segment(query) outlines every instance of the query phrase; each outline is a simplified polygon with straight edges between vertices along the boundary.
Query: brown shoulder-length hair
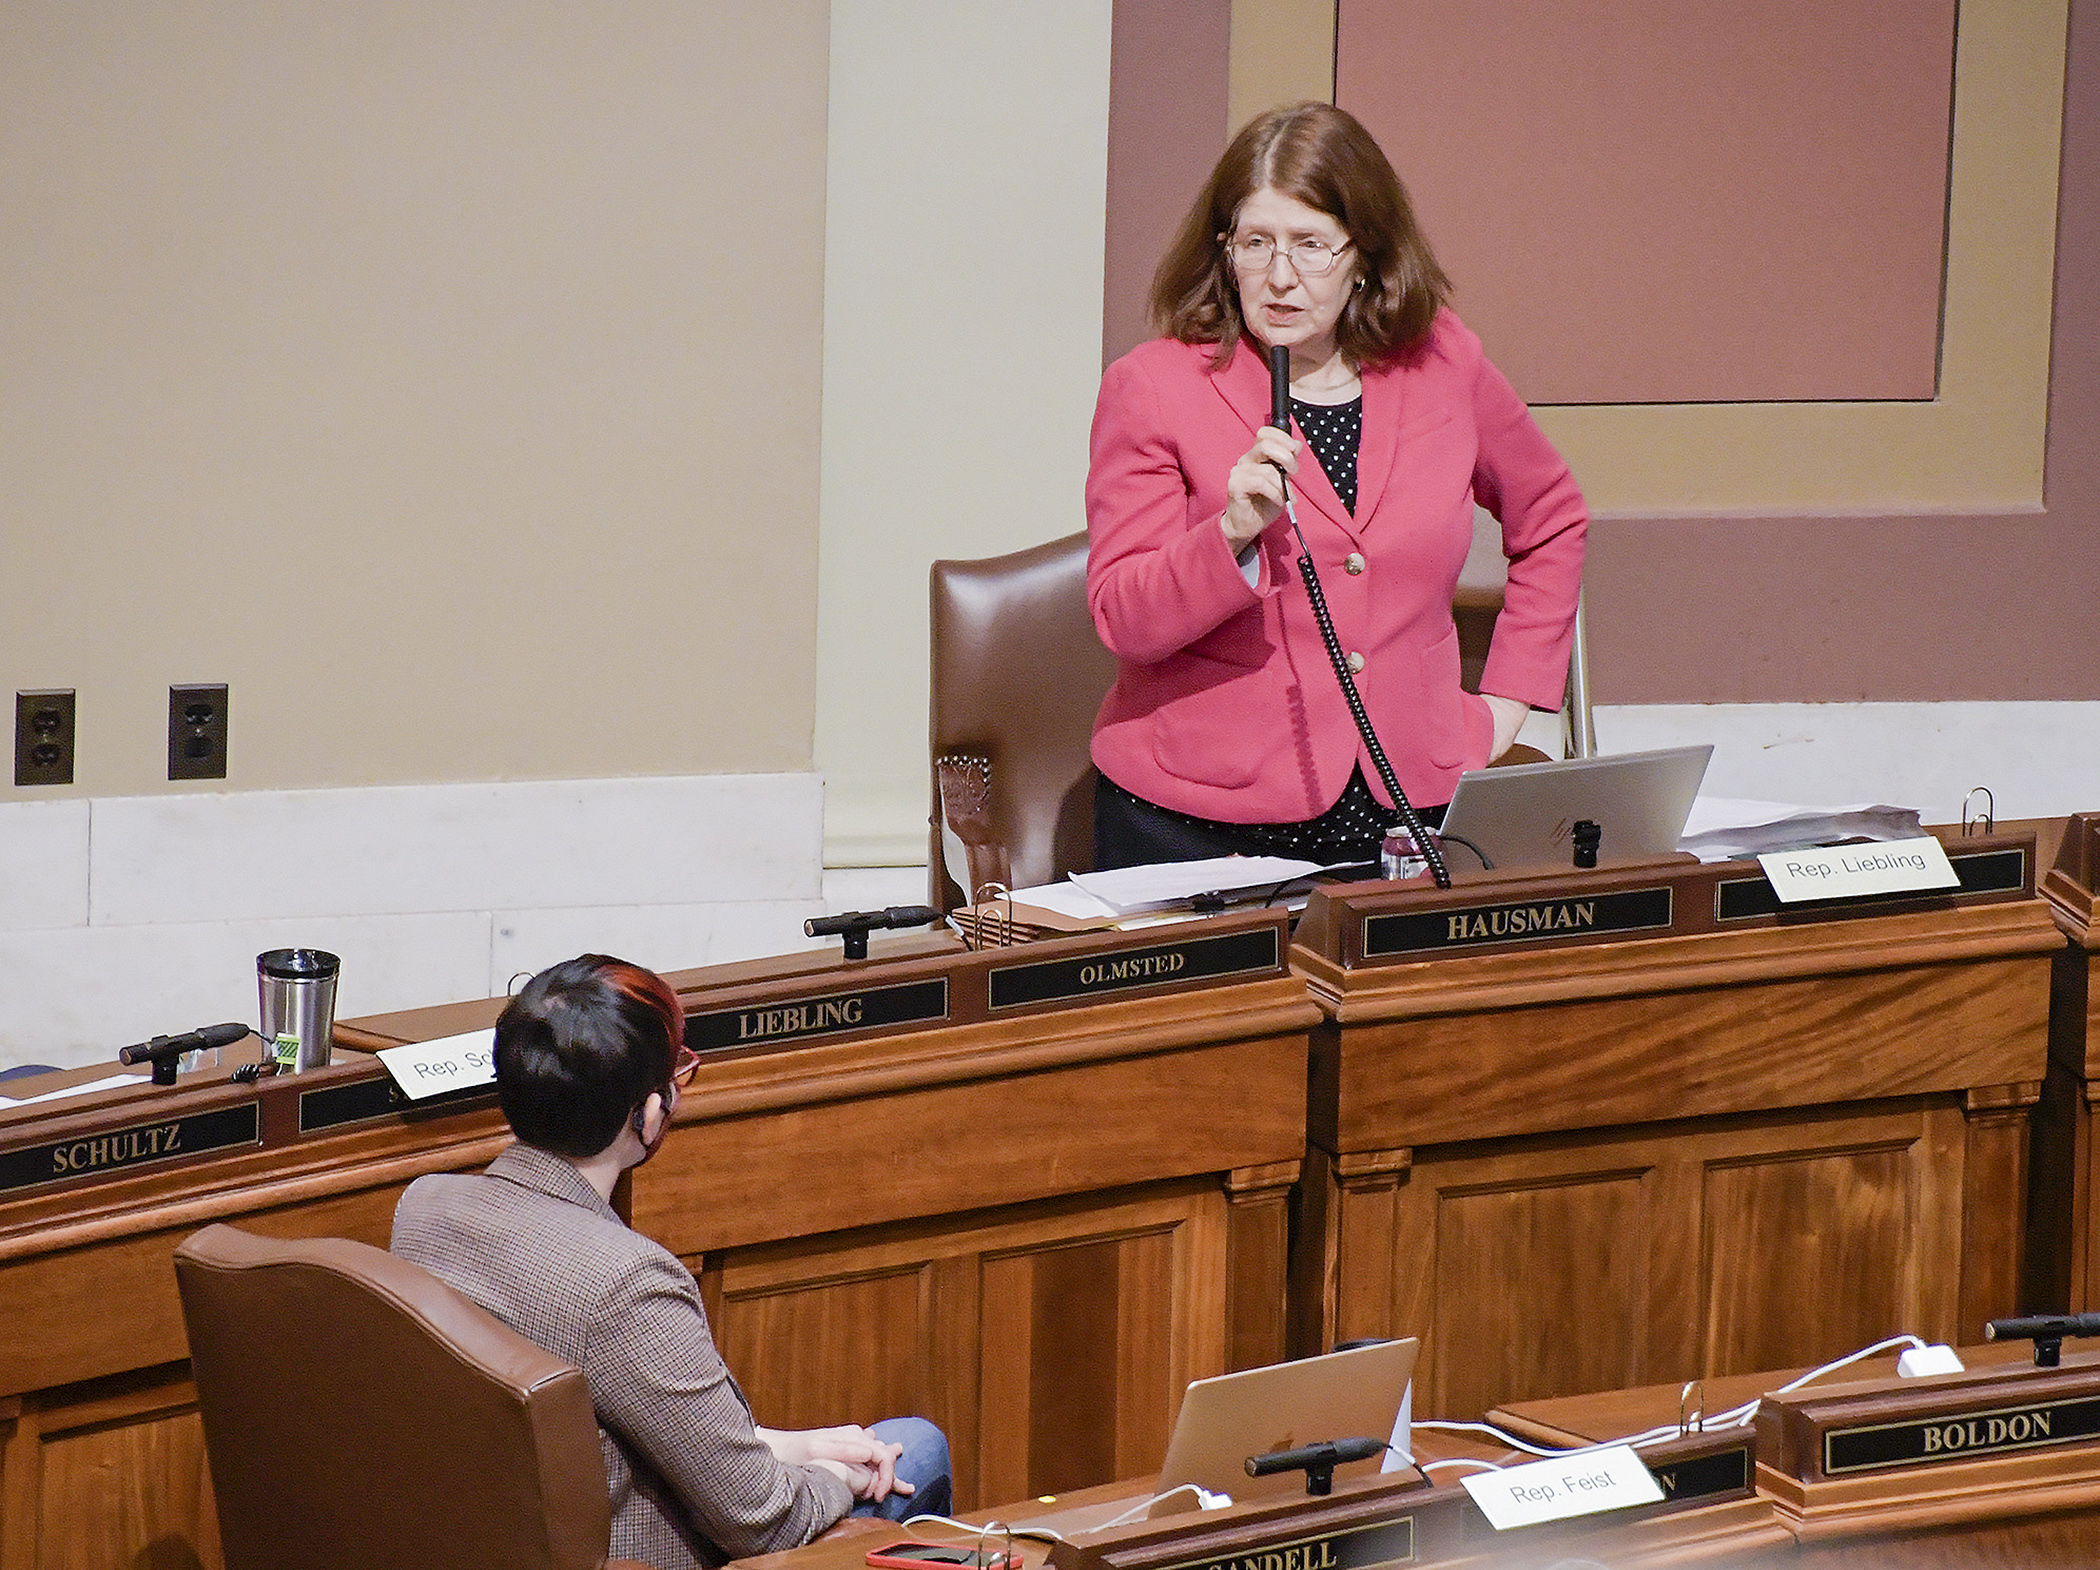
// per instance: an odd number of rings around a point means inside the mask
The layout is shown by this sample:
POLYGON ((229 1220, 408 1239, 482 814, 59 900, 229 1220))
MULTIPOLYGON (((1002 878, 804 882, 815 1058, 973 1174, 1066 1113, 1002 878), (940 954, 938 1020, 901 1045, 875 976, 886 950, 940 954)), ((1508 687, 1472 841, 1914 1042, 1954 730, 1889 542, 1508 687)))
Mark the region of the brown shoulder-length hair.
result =
POLYGON ((1351 293, 1337 325, 1340 351, 1358 366, 1401 360, 1423 343, 1452 288, 1416 218, 1404 187, 1376 141, 1355 117, 1329 103, 1303 102, 1265 112, 1248 123, 1228 146, 1155 273, 1150 304, 1156 330, 1181 342, 1216 344, 1215 369, 1228 365, 1245 330, 1236 278, 1221 234, 1230 236, 1241 204, 1266 186, 1337 219, 1353 245, 1364 287, 1351 293))

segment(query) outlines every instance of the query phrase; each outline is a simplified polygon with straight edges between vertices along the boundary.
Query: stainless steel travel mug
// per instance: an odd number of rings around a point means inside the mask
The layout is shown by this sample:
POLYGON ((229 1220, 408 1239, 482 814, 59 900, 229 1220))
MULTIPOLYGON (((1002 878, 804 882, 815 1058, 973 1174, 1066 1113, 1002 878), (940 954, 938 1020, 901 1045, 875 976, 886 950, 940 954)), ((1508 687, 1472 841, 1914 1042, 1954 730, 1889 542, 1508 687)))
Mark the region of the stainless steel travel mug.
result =
POLYGON ((333 1016, 340 961, 337 955, 314 949, 290 948, 264 952, 257 957, 261 1035, 274 1051, 280 1072, 297 1072, 328 1065, 331 1056, 333 1016))

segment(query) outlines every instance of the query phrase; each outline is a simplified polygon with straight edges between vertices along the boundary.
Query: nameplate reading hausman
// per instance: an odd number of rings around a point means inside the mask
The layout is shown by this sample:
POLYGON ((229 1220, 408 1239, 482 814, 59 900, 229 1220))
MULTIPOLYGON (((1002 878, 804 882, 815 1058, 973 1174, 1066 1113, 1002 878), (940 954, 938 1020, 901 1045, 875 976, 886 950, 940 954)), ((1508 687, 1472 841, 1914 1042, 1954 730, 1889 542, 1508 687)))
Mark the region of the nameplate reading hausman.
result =
POLYGON ((2100 1398, 2088 1397, 1948 1415, 1935 1415, 1899 1422, 1830 1430, 1824 1436, 1823 1472, 1827 1476, 1874 1470, 1936 1464, 2100 1437, 2100 1398))
POLYGON ((0 1192, 115 1171, 236 1146, 259 1144, 259 1103, 248 1103, 73 1137, 0 1153, 0 1192))
POLYGON ((1363 946, 1366 959, 1403 954, 1668 928, 1672 920, 1672 889, 1665 887, 1375 915, 1363 921, 1363 946))

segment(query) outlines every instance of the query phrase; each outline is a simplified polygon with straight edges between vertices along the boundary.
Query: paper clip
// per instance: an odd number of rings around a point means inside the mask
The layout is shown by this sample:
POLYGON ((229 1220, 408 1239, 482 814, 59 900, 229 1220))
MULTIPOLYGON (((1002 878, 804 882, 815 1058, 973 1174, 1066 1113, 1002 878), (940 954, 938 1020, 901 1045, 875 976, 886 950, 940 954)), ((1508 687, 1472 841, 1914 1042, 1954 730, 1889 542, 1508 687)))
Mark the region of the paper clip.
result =
POLYGON ((1012 946, 1015 941, 1015 922, 1011 890, 1001 882, 986 882, 975 891, 969 911, 974 938, 968 945, 974 949, 1012 946), (995 918, 992 914, 992 907, 1003 903, 1003 909, 995 918))
POLYGON ((1980 785, 1973 788, 1963 800, 1961 832, 1964 839, 1970 836, 1980 822, 1982 833, 1988 835, 1995 830, 1995 801, 1993 793, 1986 787, 1980 785), (1971 814, 1972 804, 1980 793, 1985 799, 1984 809, 1980 819, 1972 820, 1971 814))
POLYGON ((989 1570, 996 1565, 999 1570, 1018 1570, 1019 1562, 1014 1553, 1012 1529, 1005 1523, 997 1520, 989 1520, 980 1529, 975 1548, 975 1570, 989 1570), (1004 1545, 996 1559, 987 1555, 986 1540, 994 1533, 999 1534, 1004 1545))
POLYGON ((1694 1379, 1686 1382, 1681 1389, 1678 1425, 1680 1437, 1704 1432, 1704 1403, 1703 1380, 1694 1379))

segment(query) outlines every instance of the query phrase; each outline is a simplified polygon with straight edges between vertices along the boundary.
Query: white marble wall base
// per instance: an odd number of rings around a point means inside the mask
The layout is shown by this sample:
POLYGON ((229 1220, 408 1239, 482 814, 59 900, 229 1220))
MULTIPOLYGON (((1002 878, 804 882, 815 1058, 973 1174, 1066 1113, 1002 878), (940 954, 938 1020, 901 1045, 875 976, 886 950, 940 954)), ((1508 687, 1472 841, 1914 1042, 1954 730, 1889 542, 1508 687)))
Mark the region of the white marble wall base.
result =
POLYGON ((805 945, 801 922, 824 909, 821 858, 822 788, 814 774, 495 784, 0 802, 0 1068, 31 1062, 70 1067, 105 1061, 129 1041, 224 1020, 256 1021, 255 954, 273 946, 329 948, 344 960, 339 1018, 499 994, 512 974, 593 949, 669 970, 787 951, 805 945))
POLYGON ((1963 800, 1974 785, 1990 787, 2001 819, 2060 816, 2079 811, 2100 811, 2100 702, 1922 703, 1613 706, 1596 709, 1594 723, 1601 751, 1624 752, 1710 741, 1716 748, 1702 789, 1708 794, 1824 805, 1879 803, 1918 808, 1927 824, 1960 822, 1963 800))

